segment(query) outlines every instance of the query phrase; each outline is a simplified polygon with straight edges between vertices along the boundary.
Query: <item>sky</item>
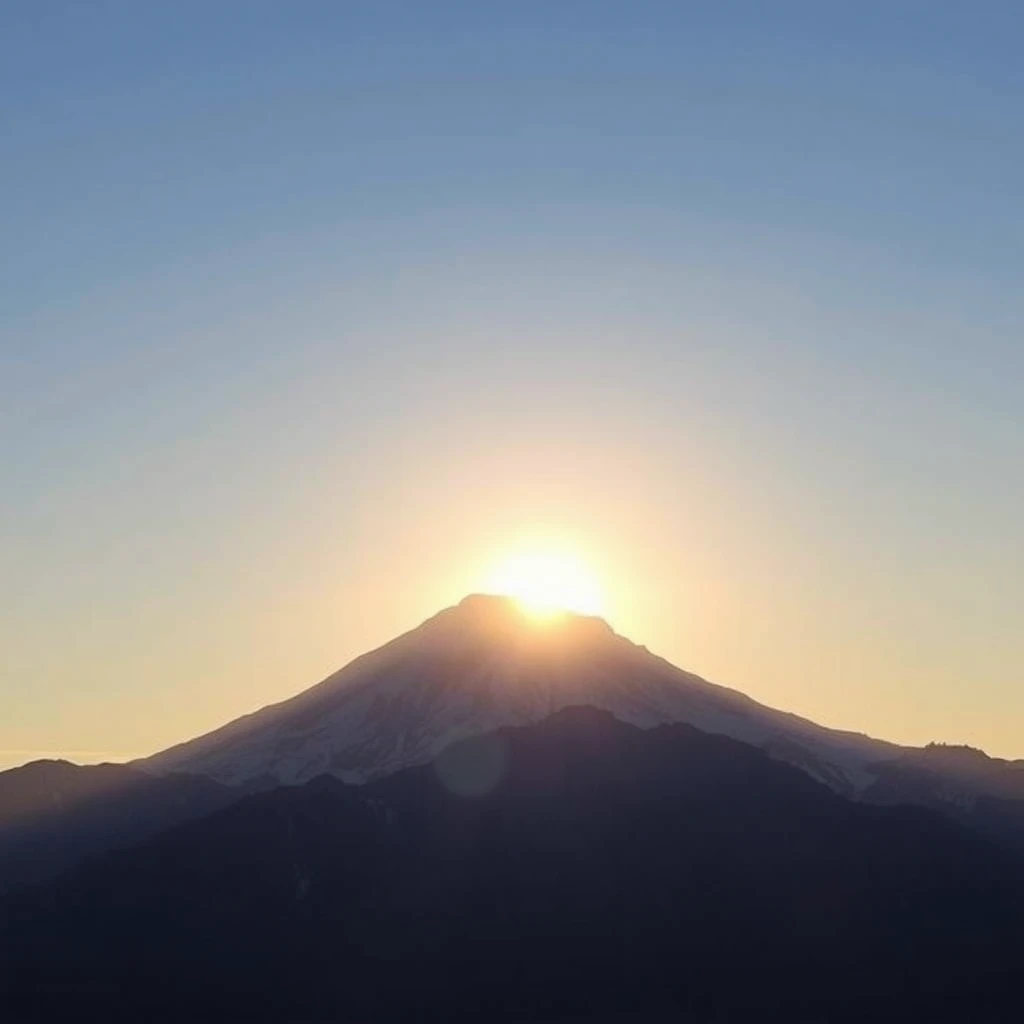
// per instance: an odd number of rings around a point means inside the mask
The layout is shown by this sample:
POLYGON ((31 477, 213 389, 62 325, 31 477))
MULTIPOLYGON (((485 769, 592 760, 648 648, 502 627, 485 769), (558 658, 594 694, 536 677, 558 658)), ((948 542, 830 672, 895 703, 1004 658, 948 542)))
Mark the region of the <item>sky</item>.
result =
POLYGON ((172 4, 7 0, 0 20, 0 766, 55 752, 81 759, 147 754, 299 690, 477 588, 508 551, 543 544, 571 551, 600 577, 612 626, 685 668, 822 723, 908 743, 965 742, 1005 757, 1024 757, 1024 226, 1023 11, 1017 2, 489 2, 185 0, 172 4))

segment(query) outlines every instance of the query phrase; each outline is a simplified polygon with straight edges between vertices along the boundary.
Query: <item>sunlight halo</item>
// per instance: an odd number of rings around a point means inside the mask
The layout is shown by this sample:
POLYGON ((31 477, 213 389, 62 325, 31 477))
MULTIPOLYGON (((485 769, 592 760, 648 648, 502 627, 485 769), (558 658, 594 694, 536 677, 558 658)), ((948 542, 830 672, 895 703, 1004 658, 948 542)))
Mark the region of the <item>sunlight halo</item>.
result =
POLYGON ((598 578, 585 563, 569 552, 554 550, 527 550, 508 555, 496 565, 486 581, 486 591, 511 597, 530 615, 538 619, 548 619, 565 612, 601 616, 606 612, 604 598, 598 578))

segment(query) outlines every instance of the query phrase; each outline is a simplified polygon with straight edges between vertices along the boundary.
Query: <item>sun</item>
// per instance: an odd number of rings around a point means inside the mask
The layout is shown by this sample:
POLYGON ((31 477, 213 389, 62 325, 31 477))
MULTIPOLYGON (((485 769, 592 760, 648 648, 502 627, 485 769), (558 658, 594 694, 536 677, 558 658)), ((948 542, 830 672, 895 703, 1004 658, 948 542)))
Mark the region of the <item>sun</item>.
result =
POLYGON ((539 619, 548 619, 565 612, 571 612, 588 615, 604 615, 604 600, 600 584, 596 576, 585 563, 568 551, 530 550, 509 555, 497 565, 487 581, 486 590, 511 597, 530 615, 539 619))

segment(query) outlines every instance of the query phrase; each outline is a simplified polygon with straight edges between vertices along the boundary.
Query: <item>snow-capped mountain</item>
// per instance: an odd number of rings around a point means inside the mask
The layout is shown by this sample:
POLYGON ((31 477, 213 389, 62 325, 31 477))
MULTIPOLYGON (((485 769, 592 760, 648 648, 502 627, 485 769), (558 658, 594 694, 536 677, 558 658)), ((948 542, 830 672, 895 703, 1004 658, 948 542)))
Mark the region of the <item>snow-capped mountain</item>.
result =
POLYGON ((613 632, 603 619, 567 614, 544 624, 531 619, 509 598, 473 594, 386 645, 359 658, 309 690, 140 762, 150 771, 195 771, 227 784, 298 784, 325 773, 349 782, 365 782, 429 760, 456 740, 542 719, 564 706, 589 705, 610 711, 617 719, 645 728, 678 721, 758 746, 778 759, 794 764, 839 792, 856 796, 875 782, 874 764, 900 757, 904 748, 856 734, 836 731, 761 705, 737 691, 718 686, 677 668, 613 632))

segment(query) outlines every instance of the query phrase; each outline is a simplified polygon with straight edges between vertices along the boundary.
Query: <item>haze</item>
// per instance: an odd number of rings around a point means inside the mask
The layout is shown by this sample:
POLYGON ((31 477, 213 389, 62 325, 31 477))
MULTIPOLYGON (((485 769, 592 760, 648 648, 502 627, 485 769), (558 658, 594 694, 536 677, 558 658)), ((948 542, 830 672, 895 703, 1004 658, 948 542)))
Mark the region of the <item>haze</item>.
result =
POLYGON ((184 3, 8 4, 0 18, 4 254, 0 349, 0 579, 0 764, 48 753, 88 759, 146 754, 291 694, 482 585, 511 552, 550 546, 573 554, 598 580, 616 630, 687 669, 819 722, 910 744, 944 739, 1024 758, 1024 539, 1024 354, 1020 297, 1024 224, 1018 4, 708 4, 184 3))

